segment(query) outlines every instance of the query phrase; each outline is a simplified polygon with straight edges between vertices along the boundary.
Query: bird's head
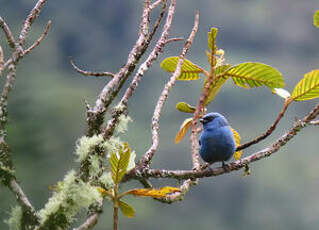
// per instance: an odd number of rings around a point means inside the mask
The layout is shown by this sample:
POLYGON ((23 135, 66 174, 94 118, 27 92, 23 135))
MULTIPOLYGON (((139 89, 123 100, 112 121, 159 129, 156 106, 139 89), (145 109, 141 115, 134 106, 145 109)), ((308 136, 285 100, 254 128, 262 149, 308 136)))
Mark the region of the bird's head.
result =
POLYGON ((228 122, 224 116, 218 113, 212 112, 207 114, 202 118, 200 120, 201 123, 203 124, 204 128, 209 127, 218 127, 227 126, 229 125, 228 122))

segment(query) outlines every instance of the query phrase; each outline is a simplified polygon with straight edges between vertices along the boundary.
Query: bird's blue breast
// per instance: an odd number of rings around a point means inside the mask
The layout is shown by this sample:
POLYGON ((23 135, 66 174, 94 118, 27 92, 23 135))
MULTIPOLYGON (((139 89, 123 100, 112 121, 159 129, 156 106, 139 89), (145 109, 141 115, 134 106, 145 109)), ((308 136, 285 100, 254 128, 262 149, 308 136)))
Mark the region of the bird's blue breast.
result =
POLYGON ((221 124, 217 121, 215 121, 210 124, 206 125, 200 137, 200 155, 204 161, 211 163, 222 161, 226 161, 230 159, 234 153, 236 147, 232 131, 228 124, 221 124))

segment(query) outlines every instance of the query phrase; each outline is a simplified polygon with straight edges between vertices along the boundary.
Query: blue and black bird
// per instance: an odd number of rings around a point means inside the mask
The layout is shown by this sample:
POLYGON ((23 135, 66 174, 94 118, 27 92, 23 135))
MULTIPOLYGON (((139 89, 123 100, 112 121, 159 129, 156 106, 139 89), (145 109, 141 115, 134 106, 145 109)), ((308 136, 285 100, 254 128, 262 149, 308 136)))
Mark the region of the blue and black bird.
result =
POLYGON ((233 133, 228 123, 228 122, 224 116, 218 113, 209 113, 199 120, 203 125, 203 130, 199 140, 200 150, 199 152, 202 159, 206 162, 212 164, 215 162, 222 162, 224 166, 224 162, 229 160, 233 155, 235 151, 236 147, 234 138, 233 133))

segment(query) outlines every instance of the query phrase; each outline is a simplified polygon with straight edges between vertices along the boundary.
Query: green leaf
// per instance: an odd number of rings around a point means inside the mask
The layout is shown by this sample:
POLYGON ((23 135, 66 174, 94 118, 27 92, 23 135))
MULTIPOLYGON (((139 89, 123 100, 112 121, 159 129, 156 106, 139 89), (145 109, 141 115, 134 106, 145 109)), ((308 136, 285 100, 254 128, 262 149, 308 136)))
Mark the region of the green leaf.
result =
POLYGON ((110 159, 111 171, 112 177, 114 184, 118 184, 120 182, 127 171, 127 168, 129 164, 131 152, 131 150, 127 142, 125 142, 119 149, 117 153, 115 152, 112 153, 110 159))
POLYGON ((184 102, 180 102, 176 104, 176 109, 182 112, 189 113, 194 113, 196 109, 196 108, 184 102))
POLYGON ((110 154, 110 159, 109 159, 111 167, 111 171, 113 182, 114 182, 114 184, 117 179, 118 159, 116 152, 110 154))
POLYGON ((213 27, 209 33, 208 31, 208 46, 211 51, 214 43, 215 46, 216 38, 218 33, 218 29, 213 27))
POLYGON ((133 218, 135 214, 135 211, 132 206, 131 206, 127 203, 123 201, 119 200, 119 207, 121 211, 123 214, 124 215, 129 218, 133 218))
POLYGON ((314 15, 313 20, 314 27, 315 26, 319 28, 319 10, 317 10, 314 15))
MULTIPOLYGON (((177 80, 196 80, 200 78, 198 74, 203 72, 203 69, 198 66, 190 61, 186 59, 185 58, 181 69, 181 73, 177 80)), ((175 56, 173 57, 169 57, 165 59, 161 62, 160 67, 169 72, 174 72, 178 63, 179 59, 180 58, 175 56)))
MULTIPOLYGON (((227 76, 223 76, 223 73, 231 67, 231 65, 221 65, 223 66, 218 66, 215 71, 215 74, 216 78, 211 85, 209 89, 208 94, 205 101, 204 102, 205 105, 209 104, 212 100, 213 101, 220 89, 223 84, 227 81, 229 77, 227 76)), ((207 82, 207 77, 204 83, 204 88, 207 82)))
POLYGON ((319 97, 319 68, 318 70, 314 70, 310 72, 305 74, 303 79, 298 83, 292 93, 291 98, 296 101, 301 101, 313 99, 319 97))
POLYGON ((184 137, 188 130, 191 126, 192 122, 192 118, 189 118, 185 119, 183 123, 180 128, 180 129, 175 138, 175 143, 178 144, 183 138, 184 137))
POLYGON ((248 88, 259 87, 264 85, 271 89, 276 88, 282 88, 285 86, 284 79, 281 73, 276 69, 268 65, 261 63, 253 63, 250 62, 246 63, 238 64, 227 71, 225 75, 231 77, 236 85, 241 87, 248 88))

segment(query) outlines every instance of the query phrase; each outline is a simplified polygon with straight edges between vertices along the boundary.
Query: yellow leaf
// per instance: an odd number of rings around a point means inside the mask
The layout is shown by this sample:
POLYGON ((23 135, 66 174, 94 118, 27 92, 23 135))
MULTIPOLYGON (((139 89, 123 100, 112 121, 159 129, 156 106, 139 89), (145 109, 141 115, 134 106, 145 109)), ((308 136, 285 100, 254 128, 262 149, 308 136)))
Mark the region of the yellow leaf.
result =
POLYGON ((285 86, 284 79, 281 73, 276 69, 268 65, 261 63, 256 63, 248 62, 246 63, 242 63, 232 67, 224 75, 232 78, 234 83, 238 86, 245 88, 251 88, 263 86, 263 85, 269 87, 270 89, 277 88, 282 88, 285 86))
POLYGON ((186 119, 185 119, 178 132, 175 138, 175 143, 178 144, 183 138, 188 130, 191 126, 192 122, 192 118, 188 118, 186 119))
POLYGON ((313 99, 319 97, 319 69, 315 70, 312 70, 312 71, 305 74, 303 79, 297 84, 291 95, 291 98, 296 101, 301 101, 313 99))
POLYGON ((133 218, 135 214, 135 211, 132 206, 131 206, 125 202, 120 200, 119 203, 119 207, 121 211, 125 216, 129 218, 133 218))
POLYGON ((117 184, 119 183, 125 174, 126 173, 130 158, 131 152, 131 150, 127 142, 125 142, 118 150, 118 152, 115 152, 111 153, 111 156, 109 160, 110 161, 112 177, 114 183, 117 184))
POLYGON ((165 196, 171 193, 177 192, 181 192, 181 190, 179 188, 166 186, 158 189, 135 189, 128 192, 128 194, 134 195, 137 196, 147 196, 155 198, 165 198, 165 196))
POLYGON ((313 22, 314 26, 318 27, 319 29, 319 10, 317 10, 314 15, 313 18, 313 22))
MULTIPOLYGON (((232 128, 231 129, 233 133, 236 145, 237 148, 240 144, 241 138, 238 132, 232 128)), ((237 160, 239 160, 242 154, 242 150, 238 151, 234 153, 234 158, 237 160)))
MULTIPOLYGON (((224 73, 232 66, 227 64, 227 65, 218 66, 216 69, 215 73, 216 78, 215 79, 210 86, 207 97, 206 98, 204 102, 205 105, 209 104, 210 102, 214 100, 214 99, 218 93, 222 85, 227 81, 229 77, 225 76, 223 76, 223 72, 224 73)), ((204 88, 207 82, 207 77, 204 83, 204 88)))
POLYGON ((196 108, 184 102, 180 102, 176 104, 176 109, 182 112, 189 113, 194 113, 196 109, 196 108))

